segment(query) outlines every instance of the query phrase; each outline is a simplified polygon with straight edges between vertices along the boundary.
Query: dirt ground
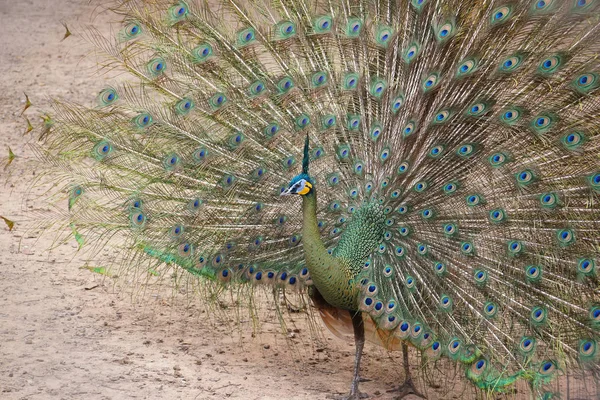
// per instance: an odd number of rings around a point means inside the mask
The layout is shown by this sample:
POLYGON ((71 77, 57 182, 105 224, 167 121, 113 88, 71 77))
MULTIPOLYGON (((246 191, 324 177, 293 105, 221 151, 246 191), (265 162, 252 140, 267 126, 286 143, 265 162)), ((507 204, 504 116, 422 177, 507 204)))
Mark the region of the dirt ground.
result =
MULTIPOLYGON (((333 394, 346 393, 352 374, 353 345, 336 339, 327 332, 319 343, 313 340, 305 318, 295 317, 295 327, 287 339, 276 322, 263 322, 262 332, 254 337, 249 326, 236 330, 224 322, 223 317, 208 319, 197 300, 188 301, 188 296, 173 295, 169 287, 154 287, 133 301, 126 290, 116 292, 110 280, 81 268, 83 262, 77 258, 75 240, 48 253, 52 238, 25 234, 19 225, 33 206, 20 201, 32 174, 15 169, 18 183, 4 185, 5 179, 0 181, 0 214, 17 222, 12 234, 0 220, 0 399, 217 399, 230 398, 257 399, 324 399, 333 394)), ((9 145, 18 156, 28 158, 26 124, 21 114, 27 92, 34 106, 24 114, 33 121, 49 103, 49 98, 56 96, 90 104, 103 86, 103 77, 97 75, 93 57, 85 57, 90 47, 75 35, 61 42, 65 31, 61 21, 73 27, 91 24, 106 32, 108 16, 92 17, 96 9, 85 0, 0 0, 0 145, 1 157, 7 155, 9 145)), ((362 376, 369 380, 360 386, 373 399, 391 399, 395 395, 387 392, 404 379, 401 362, 367 343, 362 376)), ((0 165, 0 177, 8 174, 0 165)))

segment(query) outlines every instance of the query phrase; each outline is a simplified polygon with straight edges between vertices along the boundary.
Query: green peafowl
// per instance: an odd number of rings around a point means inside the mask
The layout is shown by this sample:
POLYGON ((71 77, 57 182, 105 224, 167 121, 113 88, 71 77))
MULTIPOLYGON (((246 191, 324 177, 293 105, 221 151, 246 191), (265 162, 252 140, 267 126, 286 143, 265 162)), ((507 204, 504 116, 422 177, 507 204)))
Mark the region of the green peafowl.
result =
POLYGON ((443 382, 462 385, 463 397, 515 393, 515 387, 525 387, 528 395, 548 399, 560 394, 591 398, 600 394, 600 268, 600 2, 595 0, 294 0, 224 1, 118 0, 108 7, 119 16, 120 30, 109 39, 90 29, 86 36, 102 57, 101 69, 118 73, 120 78, 101 90, 92 107, 57 99, 42 123, 35 151, 53 185, 54 215, 46 223, 69 228, 82 248, 114 248, 124 266, 141 274, 161 274, 160 266, 174 266, 195 279, 234 288, 265 287, 308 294, 328 327, 339 336, 353 334, 357 346, 349 399, 359 399, 360 360, 365 339, 404 353, 406 380, 401 392, 417 391, 408 369, 408 351, 415 351, 427 372, 418 387, 443 382))

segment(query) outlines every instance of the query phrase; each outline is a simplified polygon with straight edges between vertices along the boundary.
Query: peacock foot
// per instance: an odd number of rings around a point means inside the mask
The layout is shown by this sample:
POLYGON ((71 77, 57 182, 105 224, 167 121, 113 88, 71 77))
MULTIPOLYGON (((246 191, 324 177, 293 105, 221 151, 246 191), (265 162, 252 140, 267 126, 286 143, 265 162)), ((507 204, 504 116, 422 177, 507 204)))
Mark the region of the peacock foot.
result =
POLYGON ((415 388, 414 384, 410 378, 406 380, 403 384, 397 388, 387 391, 393 393, 399 393, 393 400, 399 400, 404 398, 409 395, 413 395, 425 399, 427 398, 422 394, 415 388))
POLYGON ((356 400, 365 399, 369 397, 366 393, 358 392, 360 391, 354 391, 347 395, 333 395, 327 396, 327 398, 335 400, 356 400))

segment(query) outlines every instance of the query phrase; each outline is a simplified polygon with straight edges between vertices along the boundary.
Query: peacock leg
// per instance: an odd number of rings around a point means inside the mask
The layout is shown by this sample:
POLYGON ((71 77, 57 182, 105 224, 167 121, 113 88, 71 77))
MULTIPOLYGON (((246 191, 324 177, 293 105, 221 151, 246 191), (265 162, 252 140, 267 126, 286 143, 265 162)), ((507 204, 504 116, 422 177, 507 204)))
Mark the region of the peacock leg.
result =
POLYGON ((401 399, 410 394, 420 397, 424 399, 427 398, 417 391, 412 380, 409 368, 408 348, 407 344, 403 342, 402 345, 403 359, 403 363, 405 374, 405 382, 400 386, 392 391, 400 393, 395 399, 397 400, 401 399))
POLYGON ((359 375, 361 358, 365 340, 364 328, 363 324, 362 315, 360 312, 349 311, 351 315, 354 333, 355 343, 355 348, 354 371, 351 387, 349 395, 340 398, 344 400, 357 400, 368 397, 364 394, 360 393, 358 386, 360 381, 359 375))

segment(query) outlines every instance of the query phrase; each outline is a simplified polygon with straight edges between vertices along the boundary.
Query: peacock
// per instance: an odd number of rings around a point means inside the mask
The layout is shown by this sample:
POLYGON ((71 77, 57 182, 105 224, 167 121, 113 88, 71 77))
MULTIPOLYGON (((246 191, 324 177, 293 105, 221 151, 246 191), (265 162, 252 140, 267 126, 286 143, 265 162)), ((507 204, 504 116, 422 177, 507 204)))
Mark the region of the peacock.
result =
POLYGON ((94 255, 108 249, 124 268, 141 278, 174 270, 200 282, 254 297, 255 287, 307 296, 327 327, 340 337, 355 338, 354 374, 347 399, 359 399, 360 363, 365 340, 403 353, 406 381, 400 389, 403 394, 445 383, 463 391, 460 398, 504 395, 554 399, 561 395, 594 398, 600 394, 600 4, 595 0, 230 0, 115 0, 105 7, 118 18, 110 37, 90 28, 81 34, 93 45, 102 71, 113 75, 89 105, 56 98, 37 129, 33 151, 51 185, 48 215, 35 220, 45 229, 67 229, 79 246, 94 255), (417 380, 410 375, 408 352, 414 352, 426 373, 417 380))

